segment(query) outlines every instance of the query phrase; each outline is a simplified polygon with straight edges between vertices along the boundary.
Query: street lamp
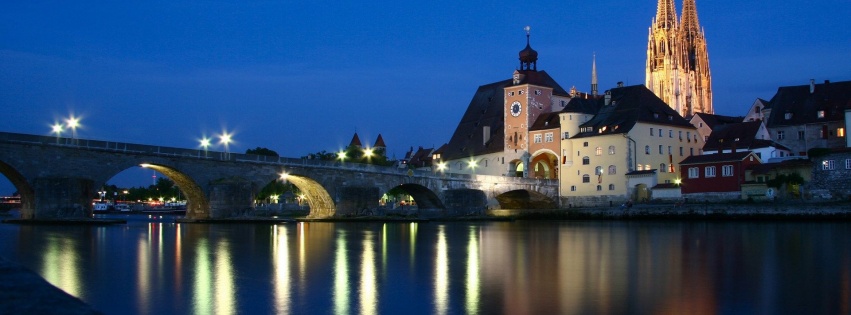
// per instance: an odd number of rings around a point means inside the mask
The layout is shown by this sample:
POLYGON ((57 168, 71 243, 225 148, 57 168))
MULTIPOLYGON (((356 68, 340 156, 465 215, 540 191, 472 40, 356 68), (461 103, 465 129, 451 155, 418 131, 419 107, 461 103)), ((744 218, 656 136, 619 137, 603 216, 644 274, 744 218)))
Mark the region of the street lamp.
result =
POLYGON ((443 172, 445 171, 447 167, 446 162, 439 162, 437 165, 437 170, 441 172, 443 172))
POLYGON ((58 144, 61 137, 61 133, 63 132, 63 125, 58 123, 56 123, 51 127, 52 129, 52 133, 56 134, 56 140, 58 144))
POLYGON ((342 150, 337 154, 337 158, 342 162, 346 159, 346 152, 342 150))
POLYGON ((71 128, 72 132, 72 138, 76 138, 76 130, 80 125, 80 118, 78 117, 74 117, 72 114, 66 121, 68 127, 71 128))
POLYGON ((232 134, 229 133, 225 131, 224 133, 219 136, 220 141, 220 144, 223 144, 225 149, 225 153, 229 159, 229 145, 232 141, 232 134))
POLYGON ((370 161, 372 157, 374 152, 372 148, 367 148, 365 149, 364 150, 364 157, 368 160, 366 161, 370 161))
POLYGON ((200 141, 200 146, 203 148, 204 152, 204 157, 206 158, 208 154, 208 148, 210 145, 210 139, 206 137, 202 137, 202 138, 200 141))

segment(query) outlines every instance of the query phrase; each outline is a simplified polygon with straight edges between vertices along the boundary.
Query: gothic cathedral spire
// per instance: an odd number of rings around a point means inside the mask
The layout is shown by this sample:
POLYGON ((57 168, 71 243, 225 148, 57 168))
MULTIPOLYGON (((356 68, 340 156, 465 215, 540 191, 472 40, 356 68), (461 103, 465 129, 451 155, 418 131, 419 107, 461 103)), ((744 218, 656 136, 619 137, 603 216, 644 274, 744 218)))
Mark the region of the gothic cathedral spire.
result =
POLYGON ((704 34, 698 22, 695 0, 684 0, 682 18, 678 21, 673 0, 658 0, 657 16, 652 20, 649 32, 646 69, 646 86, 685 118, 697 113, 713 113, 712 103, 711 78, 704 34))
POLYGON ((591 93, 593 96, 597 96, 598 90, 598 84, 596 66, 596 54, 594 53, 592 57, 592 68, 591 89, 591 93))

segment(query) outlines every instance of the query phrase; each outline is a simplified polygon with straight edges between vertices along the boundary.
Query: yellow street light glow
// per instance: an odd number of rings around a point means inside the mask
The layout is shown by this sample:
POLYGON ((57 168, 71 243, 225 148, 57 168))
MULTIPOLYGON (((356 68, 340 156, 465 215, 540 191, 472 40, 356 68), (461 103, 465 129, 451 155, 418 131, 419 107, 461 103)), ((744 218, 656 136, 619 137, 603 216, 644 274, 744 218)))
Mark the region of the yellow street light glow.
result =
POLYGON ((288 176, 289 175, 285 172, 281 172, 283 173, 280 173, 280 179, 282 180, 286 180, 288 176))
POLYGON ((58 135, 63 131, 63 127, 62 125, 57 123, 52 126, 52 132, 57 134, 58 135))
POLYGON ((680 183, 681 185, 681 178, 680 180, 679 178, 675 180, 675 184, 679 185, 680 183))
POLYGON ((365 156, 367 157, 371 157, 373 154, 373 149, 369 148, 366 148, 364 151, 365 156))
POLYGON ((219 136, 220 140, 220 144, 221 143, 227 146, 231 141, 232 134, 230 134, 226 132, 223 133, 223 134, 219 136))
POLYGON ((200 140, 200 146, 206 149, 210 146, 210 139, 205 137, 200 140))
POLYGON ((477 165, 476 161, 472 159, 468 162, 468 167, 471 168, 475 168, 477 165))
POLYGON ((73 129, 79 126, 79 123, 80 119, 76 117, 72 116, 67 120, 68 127, 69 127, 73 129))
POLYGON ((437 165, 438 170, 441 171, 445 170, 446 168, 446 163, 444 162, 439 162, 437 165))
POLYGON ((145 163, 139 165, 142 166, 140 167, 147 168, 151 166, 152 165, 145 163))
POLYGON ((345 160, 346 156, 346 152, 344 151, 339 151, 337 155, 339 160, 345 160))

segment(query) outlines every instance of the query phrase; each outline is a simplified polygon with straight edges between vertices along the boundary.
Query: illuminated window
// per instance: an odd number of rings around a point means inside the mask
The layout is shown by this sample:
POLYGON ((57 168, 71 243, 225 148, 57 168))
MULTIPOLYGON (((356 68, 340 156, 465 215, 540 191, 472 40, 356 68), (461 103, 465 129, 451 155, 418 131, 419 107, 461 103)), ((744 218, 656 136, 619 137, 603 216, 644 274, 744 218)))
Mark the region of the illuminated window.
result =
POLYGON ((825 116, 825 112, 824 110, 820 110, 818 111, 817 112, 817 118, 824 118, 825 116))
POLYGON ((595 168, 595 175, 602 175, 603 171, 603 170, 602 166, 598 166, 596 167, 595 168))
POLYGON ((637 171, 642 171, 643 169, 643 165, 639 164, 637 166, 637 171))
POLYGON ((838 128, 836 132, 837 137, 845 137, 845 132, 844 128, 838 128))
POLYGON ((715 177, 716 175, 716 167, 714 166, 707 166, 705 169, 705 177, 715 177))
POLYGON ((646 165, 645 166, 645 170, 649 170, 647 171, 651 170, 651 166, 648 164, 646 165))
POLYGON ((602 147, 598 146, 597 148, 596 146, 595 153, 597 156, 601 156, 602 154, 602 147))
POLYGON ((825 170, 834 170, 835 168, 835 161, 833 160, 826 160, 822 162, 822 169, 825 170))

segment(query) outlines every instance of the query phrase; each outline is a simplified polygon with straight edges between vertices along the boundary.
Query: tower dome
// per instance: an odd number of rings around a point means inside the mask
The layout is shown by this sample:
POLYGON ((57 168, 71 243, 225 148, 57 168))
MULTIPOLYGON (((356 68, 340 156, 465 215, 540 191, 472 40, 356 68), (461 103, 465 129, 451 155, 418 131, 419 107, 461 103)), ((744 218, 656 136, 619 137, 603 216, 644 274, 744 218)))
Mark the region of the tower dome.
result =
POLYGON ((526 26, 524 29, 526 32, 527 40, 527 44, 525 48, 519 52, 520 70, 536 70, 536 62, 538 58, 538 52, 531 48, 530 43, 530 26, 526 26))

